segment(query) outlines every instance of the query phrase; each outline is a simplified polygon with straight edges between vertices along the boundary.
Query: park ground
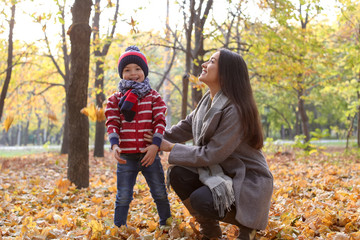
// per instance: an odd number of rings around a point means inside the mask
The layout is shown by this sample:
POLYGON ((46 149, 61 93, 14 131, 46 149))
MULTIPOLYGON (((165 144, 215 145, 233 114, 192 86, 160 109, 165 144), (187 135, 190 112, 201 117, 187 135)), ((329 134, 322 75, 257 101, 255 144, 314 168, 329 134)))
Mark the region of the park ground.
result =
MULTIPOLYGON (((0 157, 0 239, 146 239, 198 239, 198 225, 189 214, 172 189, 168 190, 173 217, 168 221, 170 228, 159 228, 156 208, 143 177, 140 173, 134 189, 134 199, 131 204, 128 220, 128 227, 119 229, 113 226, 113 215, 116 190, 116 165, 109 152, 105 152, 105 158, 90 157, 90 187, 79 190, 66 179, 67 155, 61 155, 55 152, 39 153, 22 156, 0 157)), ((306 154, 302 151, 284 150, 266 154, 267 160, 274 177, 274 189, 268 227, 264 230, 258 232, 257 239, 330 239, 341 240, 360 239, 360 151, 346 151, 342 148, 329 148, 306 154)), ((221 223, 224 239, 235 239, 238 229, 232 225, 221 223)), ((167 169, 167 154, 161 154, 164 169, 167 169)))

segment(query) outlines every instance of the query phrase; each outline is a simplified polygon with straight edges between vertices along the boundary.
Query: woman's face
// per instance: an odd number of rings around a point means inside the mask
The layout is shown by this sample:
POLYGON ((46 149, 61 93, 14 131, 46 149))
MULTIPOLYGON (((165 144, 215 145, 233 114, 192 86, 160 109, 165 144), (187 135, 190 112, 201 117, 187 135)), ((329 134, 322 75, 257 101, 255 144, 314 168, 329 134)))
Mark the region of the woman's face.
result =
POLYGON ((130 80, 138 82, 142 82, 145 80, 145 76, 143 71, 141 67, 139 65, 132 63, 127 65, 126 65, 124 69, 123 68, 122 76, 123 74, 123 79, 128 80, 130 80))
POLYGON ((199 80, 207 85, 208 85, 209 88, 214 87, 218 87, 220 84, 218 70, 218 62, 220 54, 219 50, 218 52, 214 53, 209 60, 201 65, 202 67, 202 72, 200 76, 199 75, 199 80))

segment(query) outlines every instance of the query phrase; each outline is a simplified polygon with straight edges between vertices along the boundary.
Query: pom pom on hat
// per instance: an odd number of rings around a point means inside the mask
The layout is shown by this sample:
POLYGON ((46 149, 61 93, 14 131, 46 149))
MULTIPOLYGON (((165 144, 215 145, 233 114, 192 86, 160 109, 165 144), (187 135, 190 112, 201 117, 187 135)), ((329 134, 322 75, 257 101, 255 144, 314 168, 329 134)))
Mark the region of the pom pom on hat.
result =
POLYGON ((146 78, 148 74, 148 66, 146 56, 140 51, 138 47, 134 46, 128 46, 125 51, 120 57, 118 61, 118 71, 121 79, 123 79, 122 73, 124 68, 129 64, 133 63, 138 65, 139 66, 140 66, 144 73, 145 77, 146 78))

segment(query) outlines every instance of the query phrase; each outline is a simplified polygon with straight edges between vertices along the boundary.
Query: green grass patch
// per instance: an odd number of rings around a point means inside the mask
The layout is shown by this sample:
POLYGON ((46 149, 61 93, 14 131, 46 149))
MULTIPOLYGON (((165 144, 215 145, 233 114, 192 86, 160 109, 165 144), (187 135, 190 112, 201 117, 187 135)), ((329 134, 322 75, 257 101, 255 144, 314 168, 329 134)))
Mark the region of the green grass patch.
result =
POLYGON ((17 148, 9 149, 5 148, 0 148, 0 157, 8 158, 25 156, 28 155, 41 153, 50 152, 59 152, 59 149, 53 148, 40 148, 36 147, 36 148, 27 147, 25 148, 17 148))

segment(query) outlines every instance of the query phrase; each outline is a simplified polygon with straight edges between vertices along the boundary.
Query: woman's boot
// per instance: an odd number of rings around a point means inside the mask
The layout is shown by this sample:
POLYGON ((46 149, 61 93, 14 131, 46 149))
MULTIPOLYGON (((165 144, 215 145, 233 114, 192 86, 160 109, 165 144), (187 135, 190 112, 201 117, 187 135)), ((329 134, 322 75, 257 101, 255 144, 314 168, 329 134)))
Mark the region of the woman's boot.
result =
POLYGON ((194 216, 197 222, 199 223, 200 227, 200 233, 206 237, 208 239, 217 239, 221 237, 222 236, 222 232, 218 220, 207 218, 201 215, 194 210, 191 205, 189 197, 188 199, 183 200, 183 203, 188 210, 192 216, 194 216))
POLYGON ((256 230, 244 226, 237 222, 235 218, 236 211, 233 208, 233 210, 227 213, 225 217, 221 221, 235 225, 239 227, 240 234, 239 235, 237 239, 242 240, 255 240, 256 238, 256 230))

